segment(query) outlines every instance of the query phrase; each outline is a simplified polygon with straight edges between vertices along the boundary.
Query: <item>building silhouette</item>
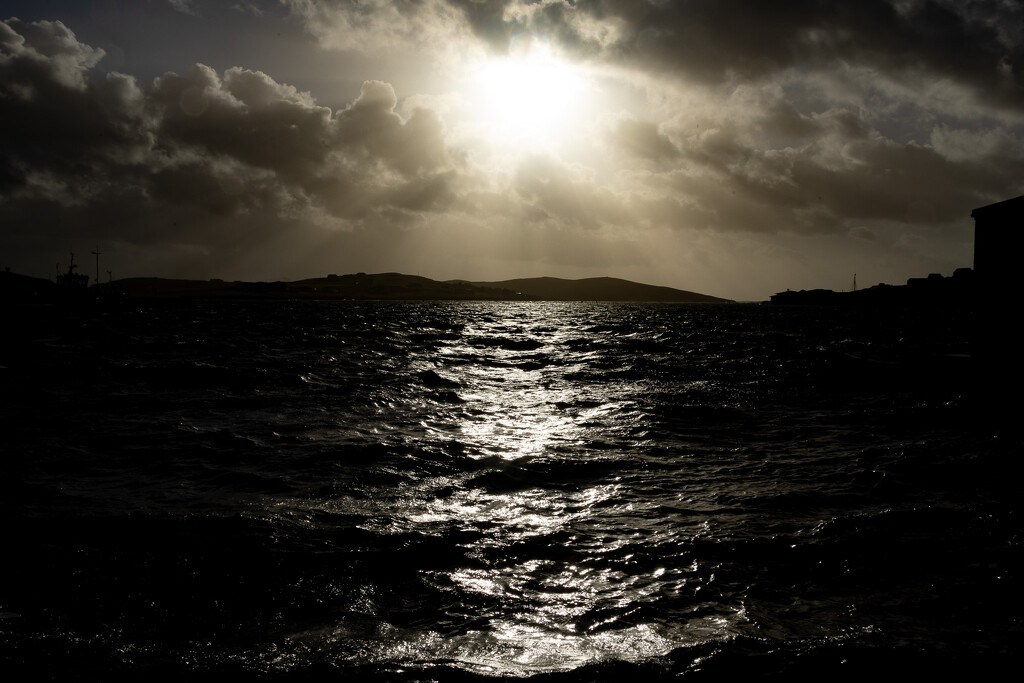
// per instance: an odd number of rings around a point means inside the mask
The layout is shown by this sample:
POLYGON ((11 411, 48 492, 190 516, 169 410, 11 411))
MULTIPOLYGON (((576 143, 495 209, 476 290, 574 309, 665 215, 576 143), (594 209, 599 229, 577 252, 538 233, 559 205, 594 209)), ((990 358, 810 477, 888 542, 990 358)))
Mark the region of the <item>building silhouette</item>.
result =
MULTIPOLYGON (((979 364, 979 377, 986 381, 998 382, 1008 387, 1017 387, 1024 379, 1024 356, 1020 355, 1015 282, 1020 262, 1020 255, 1024 242, 1024 195, 975 209, 970 214, 975 220, 975 245, 974 264, 977 287, 975 293, 974 355, 979 364)), ((1020 392, 1016 392, 1013 401, 997 401, 993 407, 1001 414, 1024 407, 1020 392)), ((1004 392, 995 392, 995 396, 1003 396, 1004 392)))
POLYGON ((1024 195, 974 209, 971 214, 975 221, 974 269, 980 285, 990 294, 1012 291, 1011 284, 1020 265, 1020 255, 1024 249, 1024 195))

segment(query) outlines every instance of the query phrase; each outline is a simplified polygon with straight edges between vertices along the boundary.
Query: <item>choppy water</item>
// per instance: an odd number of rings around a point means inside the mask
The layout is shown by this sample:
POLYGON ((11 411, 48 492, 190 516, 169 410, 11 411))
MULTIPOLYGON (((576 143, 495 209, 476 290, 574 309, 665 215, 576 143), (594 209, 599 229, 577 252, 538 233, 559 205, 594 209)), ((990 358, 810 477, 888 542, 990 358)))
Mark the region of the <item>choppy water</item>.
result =
POLYGON ((1016 661, 1021 635, 1020 437, 1011 421, 989 414, 977 378, 956 357, 927 355, 963 351, 960 338, 907 315, 748 306, 526 303, 209 302, 82 312, 26 311, 4 348, 0 506, 5 533, 0 588, 0 665, 41 679, 234 678, 301 680, 486 680, 533 677, 544 681, 743 677, 872 675, 879 670, 982 672, 1016 661))

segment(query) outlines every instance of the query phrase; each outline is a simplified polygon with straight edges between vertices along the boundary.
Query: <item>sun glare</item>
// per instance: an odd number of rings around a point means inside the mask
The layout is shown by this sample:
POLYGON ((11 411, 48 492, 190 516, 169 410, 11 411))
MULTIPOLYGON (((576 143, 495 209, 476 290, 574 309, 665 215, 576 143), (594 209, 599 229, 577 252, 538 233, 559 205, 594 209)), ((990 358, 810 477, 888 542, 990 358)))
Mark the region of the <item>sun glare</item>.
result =
POLYGON ((471 101, 473 114, 492 141, 525 146, 548 146, 558 143, 574 129, 586 96, 586 78, 581 70, 558 57, 548 44, 532 36, 525 36, 515 41, 507 56, 487 59, 475 65, 471 101))

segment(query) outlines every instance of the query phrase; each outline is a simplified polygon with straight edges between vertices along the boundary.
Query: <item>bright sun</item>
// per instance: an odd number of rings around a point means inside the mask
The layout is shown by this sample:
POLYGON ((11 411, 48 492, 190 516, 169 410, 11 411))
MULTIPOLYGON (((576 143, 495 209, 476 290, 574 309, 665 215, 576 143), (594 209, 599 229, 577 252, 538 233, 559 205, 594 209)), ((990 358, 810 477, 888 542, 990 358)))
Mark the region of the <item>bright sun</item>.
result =
POLYGON ((581 111, 586 92, 586 80, 582 71, 557 56, 549 45, 531 36, 513 43, 509 56, 485 60, 474 68, 474 92, 471 98, 475 116, 485 127, 487 133, 494 141, 524 146, 548 146, 559 143, 573 128, 581 111))

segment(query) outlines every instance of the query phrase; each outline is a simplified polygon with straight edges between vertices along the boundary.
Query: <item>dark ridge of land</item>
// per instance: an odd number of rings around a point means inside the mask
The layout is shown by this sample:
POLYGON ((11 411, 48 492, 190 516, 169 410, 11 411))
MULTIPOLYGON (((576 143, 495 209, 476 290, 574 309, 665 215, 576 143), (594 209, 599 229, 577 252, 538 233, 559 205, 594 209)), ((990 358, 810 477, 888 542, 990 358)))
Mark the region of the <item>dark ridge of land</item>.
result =
POLYGON ((567 280, 556 278, 535 278, 498 282, 438 281, 419 276, 396 273, 334 275, 291 282, 258 282, 172 279, 151 277, 122 279, 87 287, 62 287, 48 280, 9 273, 0 273, 0 300, 44 303, 57 300, 75 300, 89 298, 124 299, 299 299, 322 300, 376 300, 583 301, 642 301, 703 303, 726 302, 730 300, 664 287, 654 286, 613 278, 592 278, 581 280, 567 280))
POLYGON ((131 278, 111 283, 111 287, 116 287, 128 298, 158 298, 293 299, 328 300, 487 300, 531 299, 506 290, 481 287, 466 283, 451 283, 435 281, 424 277, 394 273, 368 274, 360 273, 294 281, 256 282, 212 280, 208 281, 176 280, 157 278, 131 278))
POLYGON ((611 277, 602 277, 571 280, 551 277, 539 277, 490 282, 478 282, 470 283, 478 286, 502 288, 515 291, 540 300, 567 301, 612 301, 710 303, 733 303, 730 300, 668 287, 649 285, 611 277))
POLYGON ((37 298, 44 299, 54 296, 57 288, 56 283, 50 280, 23 275, 7 271, 0 273, 0 300, 29 300, 37 298))
POLYGON ((885 307, 896 306, 910 306, 967 307, 975 304, 980 293, 976 275, 971 268, 956 269, 951 277, 944 277, 940 274, 932 274, 925 278, 910 278, 905 285, 880 284, 864 289, 846 292, 821 289, 780 292, 770 297, 770 304, 885 307))

